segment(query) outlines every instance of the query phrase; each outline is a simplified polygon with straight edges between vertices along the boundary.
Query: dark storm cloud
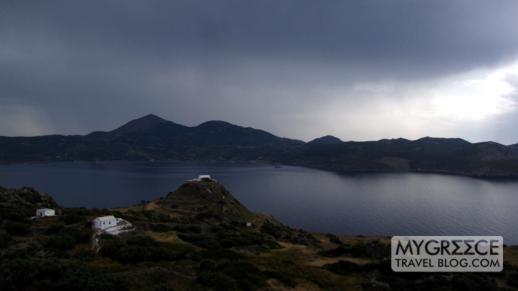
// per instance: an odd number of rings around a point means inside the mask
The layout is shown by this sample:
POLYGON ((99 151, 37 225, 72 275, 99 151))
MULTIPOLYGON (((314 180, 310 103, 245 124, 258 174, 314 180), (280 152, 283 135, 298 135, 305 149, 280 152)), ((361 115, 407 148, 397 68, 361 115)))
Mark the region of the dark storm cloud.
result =
POLYGON ((256 55, 268 57, 290 57, 332 62, 379 62, 383 64, 398 64, 424 67, 416 62, 426 62, 434 70, 442 68, 463 69, 467 66, 491 63, 516 52, 518 37, 513 27, 518 5, 515 1, 373 1, 369 0, 357 1, 188 1, 16 1, 4 3, 2 17, 3 36, 9 40, 22 40, 22 45, 58 46, 62 45, 83 57, 95 59, 103 55, 123 61, 129 57, 158 62, 164 57, 179 59, 178 55, 213 59, 217 55, 241 57, 256 55))
POLYGON ((518 34, 514 26, 518 8, 517 1, 392 1, 307 1, 303 0, 233 1, 1 1, 0 7, 0 108, 4 121, 0 129, 1 134, 25 134, 49 132, 73 133, 113 127, 130 118, 153 112, 182 123, 193 124, 215 118, 273 130, 277 133, 304 138, 326 130, 324 124, 314 124, 311 133, 305 130, 319 118, 312 117, 312 111, 338 98, 338 90, 358 83, 378 81, 417 82, 464 72, 473 69, 496 66, 514 59, 518 50, 518 34), (25 124, 13 121, 20 114, 25 114, 25 124), (37 126, 26 126, 31 119, 37 126))

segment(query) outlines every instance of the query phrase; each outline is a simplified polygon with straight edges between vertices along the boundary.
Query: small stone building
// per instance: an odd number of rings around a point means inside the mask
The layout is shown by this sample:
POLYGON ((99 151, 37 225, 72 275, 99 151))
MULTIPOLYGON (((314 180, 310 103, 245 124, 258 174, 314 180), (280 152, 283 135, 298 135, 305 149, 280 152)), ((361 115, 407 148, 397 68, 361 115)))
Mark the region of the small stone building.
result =
POLYGON ((36 209, 36 217, 40 218, 43 217, 48 217, 55 216, 55 211, 54 209, 46 208, 36 209))
POLYGON ((94 229, 103 230, 107 229, 107 228, 115 226, 117 223, 117 221, 115 217, 113 216, 104 216, 102 217, 98 217, 93 220, 93 225, 94 229))
POLYGON ((115 216, 109 216, 104 216, 95 218, 92 222, 92 225, 95 231, 99 233, 105 233, 113 235, 117 235, 121 233, 132 231, 133 227, 131 223, 123 219, 114 217, 115 216))

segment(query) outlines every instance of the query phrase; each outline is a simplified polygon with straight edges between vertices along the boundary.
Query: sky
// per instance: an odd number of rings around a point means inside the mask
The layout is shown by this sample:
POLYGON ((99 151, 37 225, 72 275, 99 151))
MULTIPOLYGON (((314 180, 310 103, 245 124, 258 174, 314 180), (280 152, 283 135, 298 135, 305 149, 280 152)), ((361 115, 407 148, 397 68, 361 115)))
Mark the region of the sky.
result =
POLYGON ((1 0, 0 5, 0 136, 26 136, 48 134, 83 134, 96 130, 111 130, 132 119, 151 113, 172 121, 191 126, 210 120, 224 120, 235 124, 263 129, 280 136, 309 140, 327 134, 335 135, 343 140, 375 140, 384 138, 461 137, 473 142, 492 140, 507 144, 518 143, 518 26, 516 20, 518 1, 512 0, 351 0, 347 1, 281 0, 187 0, 183 1, 165 0, 95 0, 81 1, 1 0))

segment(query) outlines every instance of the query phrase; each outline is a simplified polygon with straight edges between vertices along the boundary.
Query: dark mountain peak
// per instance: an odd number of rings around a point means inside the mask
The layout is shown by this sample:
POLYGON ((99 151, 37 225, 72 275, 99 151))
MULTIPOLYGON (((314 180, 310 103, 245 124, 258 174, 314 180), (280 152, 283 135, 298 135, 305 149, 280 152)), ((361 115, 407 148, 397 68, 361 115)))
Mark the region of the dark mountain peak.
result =
POLYGON ((414 141, 414 142, 418 143, 435 144, 440 144, 459 145, 467 145, 471 144, 467 141, 463 139, 459 138, 440 138, 425 136, 427 137, 424 137, 414 141))
POLYGON ((151 114, 148 114, 138 119, 141 120, 151 120, 160 121, 164 121, 166 120, 156 115, 149 113, 151 114))
POLYGON ((159 117, 153 114, 149 114, 140 118, 134 119, 111 132, 119 134, 124 133, 142 132, 149 130, 161 125, 168 124, 176 124, 172 122, 159 117))
POLYGON ((330 135, 327 135, 314 139, 307 144, 336 144, 344 142, 340 139, 334 136, 330 135))
POLYGON ((493 145, 498 146, 503 146, 505 145, 492 141, 487 141, 485 142, 480 142, 475 144, 478 145, 485 145, 489 146, 493 145))
POLYGON ((410 142, 410 140, 403 138, 397 138, 393 139, 382 139, 378 141, 388 144, 399 143, 406 143, 410 142))
POLYGON ((478 148, 485 149, 495 149, 506 150, 513 149, 513 146, 509 147, 499 143, 491 141, 486 141, 488 142, 481 142, 473 144, 478 148))
POLYGON ((210 121, 209 121, 202 123, 196 127, 203 128, 221 128, 228 127, 241 127, 228 122, 217 120, 212 120, 210 121))
POLYGON ((272 134, 262 130, 255 129, 251 127, 244 127, 236 125, 223 121, 212 120, 214 121, 208 121, 201 124, 194 128, 196 133, 201 134, 203 145, 210 141, 211 144, 237 144, 255 146, 262 144, 274 142, 275 143, 280 143, 282 139, 272 134))
POLYGON ((517 149, 510 146, 506 146, 502 144, 495 142, 490 141, 486 142, 475 143, 474 146, 477 151, 477 155, 483 160, 514 160, 514 161, 518 160, 517 149))

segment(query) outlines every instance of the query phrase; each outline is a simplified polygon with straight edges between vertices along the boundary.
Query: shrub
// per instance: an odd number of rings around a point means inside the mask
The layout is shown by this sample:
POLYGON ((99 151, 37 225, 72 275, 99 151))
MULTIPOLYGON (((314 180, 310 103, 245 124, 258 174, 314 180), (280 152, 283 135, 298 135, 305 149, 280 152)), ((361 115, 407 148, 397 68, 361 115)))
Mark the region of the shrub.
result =
POLYGON ((22 221, 26 221, 27 218, 34 214, 27 211, 23 209, 19 209, 8 207, 1 207, 0 210, 0 218, 4 220, 22 221))
POLYGON ((211 251, 207 250, 199 252, 196 255, 196 260, 201 260, 224 261, 228 261, 232 262, 237 261, 244 259, 243 255, 230 250, 220 249, 222 250, 215 251, 211 251))
POLYGON ((25 235, 30 233, 30 224, 26 223, 10 221, 6 221, 4 225, 5 229, 8 234, 15 235, 25 235))
POLYGON ((149 227, 152 231, 159 232, 166 232, 170 231, 175 230, 175 227, 167 224, 155 223, 151 224, 150 223, 149 227))
POLYGON ((168 261, 177 259, 184 255, 185 248, 176 248, 172 245, 162 246, 151 238, 143 236, 136 237, 132 237, 126 240, 119 238, 114 238, 106 240, 102 240, 102 244, 101 253, 106 256, 123 263, 132 263, 148 261, 168 261))
POLYGON ((67 230, 67 233, 73 236, 78 243, 89 243, 92 235, 92 231, 90 228, 76 229, 72 228, 67 230))
POLYGON ((142 235, 137 235, 139 236, 133 236, 127 239, 126 243, 129 245, 134 245, 138 246, 147 247, 145 246, 152 247, 159 246, 159 243, 150 237, 142 235))
POLYGON ((318 245, 319 243, 311 234, 301 230, 294 230, 290 228, 285 226, 272 223, 267 221, 263 225, 261 229, 262 232, 270 235, 276 238, 274 239, 287 241, 295 244, 312 245, 318 245))
POLYGON ((179 233, 178 236, 181 239, 187 242, 194 244, 194 245, 208 249, 217 249, 221 248, 221 246, 218 240, 214 236, 206 234, 204 235, 200 234, 184 233, 179 233))
POLYGON ((225 262, 211 266, 207 264, 200 266, 200 272, 198 279, 200 283, 216 290, 254 290, 266 286, 267 275, 252 264, 241 261, 236 262, 225 262), (203 267, 209 267, 206 269, 201 269, 203 267))
POLYGON ((264 273, 270 278, 276 279, 277 280, 284 284, 286 286, 290 288, 295 288, 297 285, 297 281, 290 275, 286 273, 281 272, 267 271, 264 273))
POLYGON ((361 266, 354 263, 347 261, 341 260, 337 262, 332 264, 327 264, 323 266, 323 268, 337 274, 344 275, 346 275, 350 273, 359 271, 362 269, 361 266))
POLYGON ((326 256, 333 257, 337 257, 341 256, 346 255, 357 257, 361 257, 378 259, 382 259, 386 258, 390 256, 390 246, 386 244, 381 243, 377 241, 353 245, 347 244, 343 244, 334 249, 326 251, 321 252, 320 254, 326 256))
POLYGON ((333 234, 329 233, 330 234, 326 234, 326 236, 329 240, 331 242, 337 244, 342 244, 342 243, 339 237, 333 234))
POLYGON ((198 282, 204 285, 209 287, 213 290, 217 291, 220 290, 224 291, 229 290, 238 290, 238 286, 235 280, 228 276, 220 272, 214 272, 212 273, 205 273, 201 274, 198 278, 198 282))
POLYGON ((510 286, 517 288, 518 288, 518 271, 514 270, 512 270, 507 274, 506 283, 510 286))
POLYGON ((285 236, 286 230, 284 227, 276 225, 268 221, 263 224, 262 229, 261 227, 262 232, 272 235, 274 238, 279 239, 283 237, 284 234, 285 236))
POLYGON ((86 217, 76 213, 72 213, 70 214, 69 214, 62 216, 63 221, 68 225, 78 223, 84 221, 82 220, 86 220, 86 217))
POLYGON ((224 231, 219 233, 218 234, 218 238, 222 247, 224 248, 239 247, 245 247, 250 246, 259 247, 265 249, 275 249, 280 247, 271 237, 260 233, 249 231, 243 231, 238 233, 232 232, 228 232, 224 231))
POLYGON ((56 223, 51 225, 46 229, 45 229, 44 233, 48 235, 52 235, 60 233, 64 231, 65 227, 63 224, 56 223))
POLYGON ((201 231, 201 226, 197 224, 177 224, 174 229, 180 232, 193 233, 197 233, 198 235, 201 231))
POLYGON ((65 233, 62 233, 51 237, 47 239, 46 244, 45 242, 46 247, 52 248, 60 250, 67 250, 72 248, 77 242, 76 238, 73 235, 65 233))
POLYGON ((255 290, 262 287, 266 286, 266 281, 268 278, 265 274, 252 264, 243 262, 238 264, 227 264, 222 268, 225 273, 234 278, 237 279, 238 286, 244 290, 255 290))
POLYGON ((5 248, 7 247, 9 243, 12 239, 10 235, 6 233, 0 233, 0 248, 5 248))
POLYGON ((466 273, 464 274, 457 274, 453 277, 451 285, 453 290, 496 290, 496 283, 495 279, 484 274, 484 275, 466 273))

